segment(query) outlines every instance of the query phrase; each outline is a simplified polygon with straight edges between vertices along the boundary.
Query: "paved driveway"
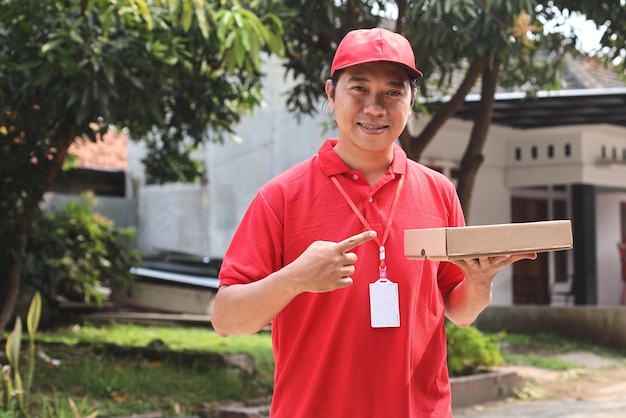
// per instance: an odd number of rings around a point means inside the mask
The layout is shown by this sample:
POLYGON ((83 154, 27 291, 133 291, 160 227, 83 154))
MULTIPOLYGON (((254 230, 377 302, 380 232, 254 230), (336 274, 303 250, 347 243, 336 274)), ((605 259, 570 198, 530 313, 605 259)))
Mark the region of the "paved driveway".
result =
POLYGON ((580 366, 580 369, 561 371, 553 371, 528 367, 515 370, 547 396, 543 399, 526 400, 514 399, 473 406, 453 411, 455 418, 468 418, 472 417, 489 418, 626 418, 626 359, 609 359, 585 352, 574 352, 557 356, 558 359, 580 366))
POLYGON ((525 401, 515 401, 495 403, 490 405, 463 409, 454 413, 454 418, 467 418, 471 417, 490 418, 626 418, 626 393, 622 396, 608 399, 582 400, 547 400, 525 401))

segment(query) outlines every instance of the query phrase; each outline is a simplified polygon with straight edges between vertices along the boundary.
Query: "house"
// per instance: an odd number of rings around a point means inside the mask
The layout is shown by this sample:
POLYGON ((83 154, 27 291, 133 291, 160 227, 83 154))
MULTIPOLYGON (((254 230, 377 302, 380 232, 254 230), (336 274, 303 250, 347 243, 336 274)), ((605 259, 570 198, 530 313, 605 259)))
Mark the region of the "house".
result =
MULTIPOLYGON (((484 153, 485 159, 476 181, 468 224, 475 225, 537 220, 571 219, 573 223, 574 250, 541 254, 537 261, 517 263, 501 272, 494 285, 493 305, 532 304, 551 304, 618 305, 624 284, 617 244, 626 239, 626 85, 598 68, 579 65, 568 76, 566 89, 556 92, 539 94, 537 100, 525 100, 522 94, 498 92, 493 121, 484 153)), ((243 120, 235 129, 243 143, 209 144, 199 155, 206 167, 206 180, 198 184, 146 185, 140 162, 143 147, 139 144, 129 144, 129 173, 137 187, 139 206, 138 245, 145 253, 157 248, 168 248, 216 257, 222 256, 244 212, 257 190, 272 177, 315 153, 325 138, 335 135, 329 110, 321 104, 319 115, 298 120, 284 108, 282 92, 289 88, 279 61, 270 59, 265 66, 266 80, 264 91, 265 106, 243 120)), ((475 109, 476 97, 471 96, 425 151, 421 162, 450 175, 460 161, 472 127, 469 121, 475 109)), ((420 129, 427 121, 417 115, 409 124, 409 129, 420 129)))

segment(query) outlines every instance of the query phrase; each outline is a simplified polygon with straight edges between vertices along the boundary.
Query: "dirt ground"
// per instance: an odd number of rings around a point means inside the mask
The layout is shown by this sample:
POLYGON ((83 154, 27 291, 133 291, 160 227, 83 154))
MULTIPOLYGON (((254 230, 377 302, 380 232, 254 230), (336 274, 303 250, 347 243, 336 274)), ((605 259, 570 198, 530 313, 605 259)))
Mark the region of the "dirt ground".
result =
MULTIPOLYGON (((552 399, 598 399, 614 395, 626 395, 626 360, 610 359, 587 352, 573 352, 556 356, 560 360, 580 366, 579 368, 562 371, 557 371, 525 366, 509 366, 505 369, 516 371, 527 380, 529 391, 535 386, 538 390, 537 396, 552 399)), ((532 393, 527 394, 532 398, 532 393)))
POLYGON ((455 417, 573 417, 626 417, 626 359, 611 359, 588 352, 573 352, 554 356, 559 359, 578 366, 578 368, 559 371, 527 366, 504 366, 502 370, 513 370, 525 379, 526 385, 520 393, 519 398, 462 408, 454 413, 455 417), (594 413, 586 412, 585 408, 593 409, 594 413))

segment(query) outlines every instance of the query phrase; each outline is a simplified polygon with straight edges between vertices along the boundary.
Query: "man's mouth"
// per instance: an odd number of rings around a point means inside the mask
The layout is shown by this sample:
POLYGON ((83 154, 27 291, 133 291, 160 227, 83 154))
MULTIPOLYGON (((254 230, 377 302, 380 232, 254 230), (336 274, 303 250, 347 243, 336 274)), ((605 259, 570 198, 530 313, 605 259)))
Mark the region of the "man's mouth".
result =
POLYGON ((388 125, 374 125, 362 123, 359 123, 360 126, 367 130, 379 130, 384 129, 388 127, 388 125))

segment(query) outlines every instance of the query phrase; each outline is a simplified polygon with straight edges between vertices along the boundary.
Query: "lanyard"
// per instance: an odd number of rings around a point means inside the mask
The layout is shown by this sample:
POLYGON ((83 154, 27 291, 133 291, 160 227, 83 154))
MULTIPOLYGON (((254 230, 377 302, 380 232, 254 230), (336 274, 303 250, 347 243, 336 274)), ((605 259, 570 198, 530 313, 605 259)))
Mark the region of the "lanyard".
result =
MULTIPOLYGON (((386 268, 387 270, 385 259, 386 258, 384 246, 388 237, 390 229, 398 202, 404 179, 404 175, 400 175, 390 212, 383 234, 382 240, 377 237, 376 235, 375 240, 379 247, 379 257, 380 263, 379 267, 380 273, 380 278, 386 278, 386 268)), ((372 230, 372 228, 356 206, 345 190, 341 185, 336 177, 331 175, 331 179, 348 204, 356 215, 366 230, 372 230)))

